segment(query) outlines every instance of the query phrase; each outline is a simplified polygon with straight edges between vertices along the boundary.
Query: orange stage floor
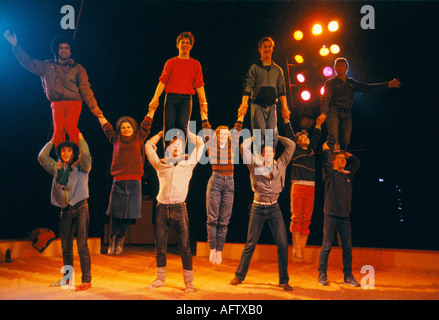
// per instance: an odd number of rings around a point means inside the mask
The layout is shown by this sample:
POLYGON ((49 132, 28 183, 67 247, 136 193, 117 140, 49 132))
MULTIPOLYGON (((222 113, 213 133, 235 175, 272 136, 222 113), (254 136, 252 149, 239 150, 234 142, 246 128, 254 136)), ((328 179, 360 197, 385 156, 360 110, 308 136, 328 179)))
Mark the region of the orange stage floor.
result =
MULTIPOLYGON (((153 280, 155 273, 155 257, 153 245, 127 245, 122 256, 110 256, 100 253, 100 247, 91 238, 92 268, 92 289, 82 292, 76 292, 70 289, 52 288, 48 285, 61 278, 60 270, 62 262, 59 246, 59 241, 55 241, 41 254, 25 248, 21 250, 27 253, 20 257, 17 244, 10 263, 4 262, 3 255, 6 242, 0 243, 0 299, 5 300, 178 300, 209 301, 256 300, 260 301, 289 300, 439 300, 439 252, 423 251, 353 248, 354 274, 359 283, 365 276, 364 288, 355 288, 344 285, 341 263, 341 248, 335 247, 331 253, 328 270, 329 286, 323 287, 317 284, 317 263, 319 247, 309 246, 307 250, 305 263, 294 261, 290 256, 289 271, 293 292, 286 292, 277 286, 278 280, 276 246, 258 245, 246 279, 241 285, 233 286, 229 284, 237 267, 243 244, 226 244, 221 265, 213 266, 208 260, 208 249, 205 243, 197 243, 197 254, 193 259, 196 292, 185 294, 182 276, 181 260, 172 247, 168 253, 167 286, 152 290, 146 287, 153 280), (370 266, 367 272, 361 273, 361 268, 365 265, 370 266), (373 267, 373 278, 370 267, 373 267)), ((80 285, 80 273, 77 269, 75 276, 76 285, 80 285)), ((75 266, 79 268, 79 261, 75 250, 75 266)), ((25 243, 21 246, 31 246, 25 243)))

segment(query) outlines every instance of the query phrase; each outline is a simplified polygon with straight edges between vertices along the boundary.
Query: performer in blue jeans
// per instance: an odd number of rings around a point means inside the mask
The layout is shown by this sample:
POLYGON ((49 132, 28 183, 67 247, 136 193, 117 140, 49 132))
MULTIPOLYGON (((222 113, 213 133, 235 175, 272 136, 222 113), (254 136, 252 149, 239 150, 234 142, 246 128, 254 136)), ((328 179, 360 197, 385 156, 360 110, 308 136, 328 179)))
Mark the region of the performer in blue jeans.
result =
POLYGON ((331 152, 329 147, 326 142, 323 146, 324 157, 323 166, 323 180, 325 185, 324 198, 324 232, 322 246, 319 259, 319 278, 318 283, 321 285, 327 285, 327 266, 329 256, 337 229, 341 238, 344 280, 344 283, 358 288, 359 284, 354 278, 352 274, 352 252, 351 229, 350 215, 351 209, 353 177, 359 169, 360 165, 360 160, 352 154, 338 150, 331 152), (349 164, 346 166, 348 158, 349 164))
POLYGON ((278 249, 279 286, 288 291, 293 290, 289 284, 288 265, 288 243, 285 223, 277 200, 284 186, 285 176, 286 169, 293 155, 296 146, 294 142, 287 138, 278 136, 278 141, 284 146, 284 150, 278 160, 274 160, 275 153, 272 144, 263 146, 262 155, 253 155, 250 150, 253 138, 246 139, 241 146, 241 151, 244 163, 248 166, 250 172, 251 184, 254 194, 254 199, 250 211, 250 217, 246 244, 242 253, 240 263, 230 284, 237 285, 244 281, 248 271, 250 262, 265 222, 267 221, 278 249))
POLYGON ((212 264, 216 265, 222 263, 222 252, 224 247, 230 219, 232 213, 234 197, 234 165, 237 156, 236 150, 238 150, 240 134, 242 127, 244 115, 241 115, 237 120, 233 129, 231 130, 226 126, 220 126, 214 131, 212 131, 206 113, 202 111, 201 116, 203 121, 202 126, 208 154, 212 168, 212 173, 207 186, 206 194, 207 230, 209 247, 211 251, 209 259, 212 264))

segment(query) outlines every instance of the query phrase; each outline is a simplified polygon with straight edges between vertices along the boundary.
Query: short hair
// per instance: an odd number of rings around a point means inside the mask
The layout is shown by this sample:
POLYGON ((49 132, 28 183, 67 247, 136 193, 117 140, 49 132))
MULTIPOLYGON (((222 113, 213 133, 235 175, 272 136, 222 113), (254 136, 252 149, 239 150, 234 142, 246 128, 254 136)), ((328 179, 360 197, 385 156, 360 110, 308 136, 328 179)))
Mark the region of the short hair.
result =
POLYGON ((272 44, 274 48, 275 44, 274 40, 270 37, 263 37, 258 43, 258 48, 261 48, 263 43, 267 41, 270 41, 272 44))
POLYGON ((79 146, 75 143, 71 141, 67 140, 60 143, 56 148, 56 153, 58 160, 62 160, 61 156, 61 152, 63 148, 71 148, 73 152, 73 157, 71 163, 73 163, 77 161, 79 157, 79 146))
POLYGON ((308 138, 308 134, 307 130, 303 129, 303 130, 297 133, 296 134, 295 136, 298 140, 299 136, 304 135, 306 135, 308 138))
POLYGON ((54 37, 51 42, 51 48, 52 54, 56 57, 58 57, 59 45, 63 43, 69 44, 71 52, 72 57, 73 55, 73 39, 70 37, 66 35, 61 34, 54 37))
POLYGON ((334 69, 335 67, 338 63, 342 63, 342 62, 346 63, 347 68, 349 69, 349 64, 346 58, 342 57, 338 57, 340 58, 335 59, 334 64, 334 69))
POLYGON ((124 116, 120 118, 119 118, 116 124, 116 132, 119 134, 121 134, 120 127, 121 129, 121 125, 125 122, 128 122, 132 126, 134 133, 137 131, 138 127, 136 120, 129 116, 124 116))
POLYGON ((178 45, 180 41, 184 38, 185 38, 189 39, 192 46, 194 45, 194 37, 191 32, 182 32, 182 34, 181 32, 177 38, 176 43, 178 45))
POLYGON ((342 150, 334 150, 331 155, 331 161, 335 161, 336 157, 339 155, 344 155, 346 159, 346 152, 342 150))

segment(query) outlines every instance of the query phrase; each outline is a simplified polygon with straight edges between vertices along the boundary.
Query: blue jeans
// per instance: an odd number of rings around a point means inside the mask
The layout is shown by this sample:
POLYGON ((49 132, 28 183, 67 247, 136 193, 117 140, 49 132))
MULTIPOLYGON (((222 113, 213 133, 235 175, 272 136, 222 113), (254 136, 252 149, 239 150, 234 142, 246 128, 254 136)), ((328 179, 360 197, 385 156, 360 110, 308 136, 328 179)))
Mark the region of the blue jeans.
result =
POLYGON ((161 204, 159 203, 156 208, 154 216, 154 231, 156 256, 157 268, 166 267, 166 262, 167 240, 170 228, 173 224, 177 237, 177 241, 181 257, 184 270, 192 270, 192 255, 190 246, 189 229, 189 223, 187 211, 185 203, 169 204, 161 204))
POLYGON ((206 195, 207 227, 208 237, 208 241, 210 249, 215 249, 222 251, 224 246, 228 229, 228 226, 232 212, 234 196, 234 182, 233 175, 226 176, 214 172, 210 178, 207 186, 206 195))
POLYGON ((73 242, 76 235, 76 237, 79 257, 83 283, 91 283, 91 262, 87 239, 88 241, 89 214, 88 203, 86 199, 76 204, 76 205, 61 209, 60 220, 60 234, 64 267, 65 266, 73 266, 74 259, 73 254, 73 242))
POLYGON ((337 141, 340 145, 340 149, 346 151, 349 145, 352 131, 352 119, 351 110, 344 110, 332 108, 329 108, 329 110, 326 122, 327 122, 328 136, 328 145, 332 151, 334 150, 334 146, 337 141))
POLYGON ((284 284, 289 282, 288 269, 288 243, 285 223, 281 212, 278 203, 267 206, 253 203, 250 210, 250 218, 246 243, 241 258, 240 263, 235 273, 236 278, 242 281, 245 279, 253 253, 262 231, 265 221, 268 221, 269 226, 278 249, 277 251, 278 255, 279 284, 284 284))
POLYGON ((338 229, 342 246, 343 272, 346 277, 352 273, 352 250, 351 231, 351 227, 350 218, 346 218, 334 216, 335 215, 325 214, 324 217, 324 233, 322 245, 319 260, 319 269, 318 267, 319 274, 326 274, 329 255, 331 250, 334 238, 338 229))

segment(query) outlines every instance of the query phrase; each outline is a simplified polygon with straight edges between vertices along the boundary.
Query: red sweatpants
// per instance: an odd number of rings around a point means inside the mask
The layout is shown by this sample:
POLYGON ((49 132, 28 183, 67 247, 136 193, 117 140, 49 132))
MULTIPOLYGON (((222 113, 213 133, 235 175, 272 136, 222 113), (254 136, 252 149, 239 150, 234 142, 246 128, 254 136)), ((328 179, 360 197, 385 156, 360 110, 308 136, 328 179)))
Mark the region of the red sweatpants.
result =
POLYGON ((66 140, 65 134, 68 134, 71 141, 79 145, 79 130, 77 127, 82 107, 82 101, 69 101, 63 100, 61 101, 55 101, 51 103, 54 133, 53 135, 53 139, 55 147, 66 140))
POLYGON ((292 184, 291 189, 290 195, 291 203, 291 218, 290 231, 293 232, 299 233, 302 235, 309 235, 309 228, 313 211, 314 203, 315 187, 306 185, 292 184))

